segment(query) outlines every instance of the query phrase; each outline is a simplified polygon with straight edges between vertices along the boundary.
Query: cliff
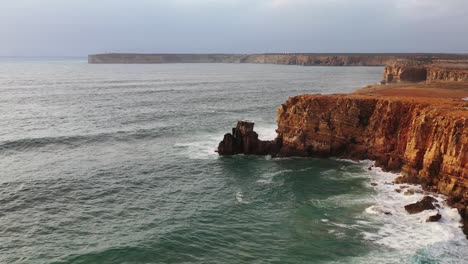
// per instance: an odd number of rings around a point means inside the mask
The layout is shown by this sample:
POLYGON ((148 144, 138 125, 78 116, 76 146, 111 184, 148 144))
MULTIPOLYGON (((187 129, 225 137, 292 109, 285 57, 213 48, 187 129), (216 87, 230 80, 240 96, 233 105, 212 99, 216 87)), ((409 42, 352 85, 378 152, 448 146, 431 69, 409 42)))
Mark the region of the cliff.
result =
POLYGON ((398 59, 387 64, 384 72, 383 83, 415 82, 444 82, 448 81, 457 82, 468 82, 468 60, 463 59, 457 60, 444 60, 422 59, 414 60, 398 59))
POLYGON ((93 64, 151 64, 174 63, 239 63, 243 56, 244 55, 232 54, 148 54, 114 53, 110 53, 108 54, 97 54, 88 56, 88 63, 93 64))
POLYGON ((281 139, 282 145, 279 156, 332 156, 344 158, 375 160, 377 165, 391 171, 402 171, 406 181, 418 183, 447 195, 462 197, 468 195, 468 102, 460 100, 423 98, 397 98, 360 95, 302 95, 291 98, 278 109, 278 135, 281 139))
POLYGON ((400 171, 404 175, 396 181, 421 184, 424 188, 450 196, 449 204, 457 208, 464 220, 464 231, 468 238, 468 102, 459 99, 378 97, 366 95, 300 95, 290 99, 278 109, 278 141, 282 144, 279 152, 279 156, 304 156, 335 157, 355 159, 370 159, 376 161, 376 165, 391 171, 400 171))
POLYGON ((468 55, 450 54, 415 54, 395 53, 369 54, 337 53, 292 53, 270 54, 144 54, 122 53, 109 53, 107 54, 96 54, 88 56, 88 62, 92 64, 111 63, 129 64, 142 63, 144 64, 153 63, 240 63, 277 64, 313 66, 313 65, 332 66, 383 66, 398 59, 413 60, 442 59, 450 60, 468 59, 468 55))
MULTIPOLYGON (((273 144, 274 148, 262 146, 262 150, 250 149, 248 154, 266 155, 264 149, 268 149, 267 153, 274 156, 335 157, 359 160, 368 159, 375 160, 377 166, 389 171, 400 171, 403 176, 396 181, 421 184, 424 188, 450 196, 449 204, 457 208, 465 221, 464 231, 468 236, 468 101, 461 99, 468 96, 468 87, 466 83, 464 85, 446 84, 444 88, 424 85, 407 87, 403 86, 382 86, 378 88, 371 86, 348 95, 301 95, 289 98, 286 103, 280 106, 277 115, 277 140, 262 144, 273 144)), ((224 140, 219 146, 230 147, 224 140)))
POLYGON ((427 76, 426 80, 430 82, 437 81, 447 81, 464 82, 468 82, 468 69, 460 68, 446 68, 439 66, 436 65, 432 67, 428 67, 427 72, 427 76))

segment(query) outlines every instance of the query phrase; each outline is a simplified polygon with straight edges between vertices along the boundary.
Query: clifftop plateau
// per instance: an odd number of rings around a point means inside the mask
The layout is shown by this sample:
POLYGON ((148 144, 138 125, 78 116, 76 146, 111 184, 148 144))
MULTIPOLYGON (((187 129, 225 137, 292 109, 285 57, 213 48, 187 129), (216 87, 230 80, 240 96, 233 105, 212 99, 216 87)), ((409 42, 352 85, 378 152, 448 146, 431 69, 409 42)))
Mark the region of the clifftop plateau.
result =
POLYGON ((105 54, 96 54, 87 56, 89 64, 104 64, 108 63, 129 64, 188 63, 246 63, 269 64, 301 65, 308 66, 318 65, 329 66, 384 66, 398 59, 417 60, 455 60, 468 59, 468 54, 429 54, 417 53, 413 54, 401 53, 370 53, 366 54, 352 53, 279 53, 257 54, 146 54, 124 53, 109 53, 105 54))

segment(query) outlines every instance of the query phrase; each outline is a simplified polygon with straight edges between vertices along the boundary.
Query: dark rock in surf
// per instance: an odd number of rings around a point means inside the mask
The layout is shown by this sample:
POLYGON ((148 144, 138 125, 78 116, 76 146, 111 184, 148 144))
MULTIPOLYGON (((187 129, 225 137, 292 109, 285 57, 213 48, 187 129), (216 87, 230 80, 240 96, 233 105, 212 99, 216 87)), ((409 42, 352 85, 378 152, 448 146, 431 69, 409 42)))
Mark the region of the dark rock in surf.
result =
POLYGON ((437 208, 432 204, 437 201, 435 198, 429 196, 425 196, 423 199, 415 203, 404 206, 405 210, 410 214, 414 214, 419 213, 426 210, 432 210, 437 208))
POLYGON ((223 140, 219 144, 217 151, 219 155, 225 156, 241 154, 248 155, 269 155, 276 156, 281 148, 281 140, 265 141, 259 140, 258 135, 254 130, 254 123, 247 121, 238 121, 237 126, 232 129, 232 133, 225 134, 223 140))
POLYGON ((437 212, 437 214, 429 216, 426 220, 426 222, 435 222, 439 221, 442 217, 439 212, 438 214, 437 212))

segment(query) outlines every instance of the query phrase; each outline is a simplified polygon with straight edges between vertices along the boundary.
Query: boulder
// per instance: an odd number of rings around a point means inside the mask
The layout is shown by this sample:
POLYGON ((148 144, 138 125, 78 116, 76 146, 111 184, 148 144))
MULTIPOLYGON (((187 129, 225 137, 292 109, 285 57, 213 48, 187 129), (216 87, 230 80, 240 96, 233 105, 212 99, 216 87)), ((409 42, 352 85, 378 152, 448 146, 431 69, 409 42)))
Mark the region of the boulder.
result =
POLYGON ((429 216, 426 220, 426 222, 435 222, 439 221, 442 217, 439 212, 438 214, 437 212, 437 214, 429 216))
POLYGON ((437 201, 435 198, 429 196, 425 196, 423 199, 415 203, 407 205, 404 207, 406 211, 410 214, 414 214, 419 213, 425 210, 432 210, 437 208, 432 204, 437 201))

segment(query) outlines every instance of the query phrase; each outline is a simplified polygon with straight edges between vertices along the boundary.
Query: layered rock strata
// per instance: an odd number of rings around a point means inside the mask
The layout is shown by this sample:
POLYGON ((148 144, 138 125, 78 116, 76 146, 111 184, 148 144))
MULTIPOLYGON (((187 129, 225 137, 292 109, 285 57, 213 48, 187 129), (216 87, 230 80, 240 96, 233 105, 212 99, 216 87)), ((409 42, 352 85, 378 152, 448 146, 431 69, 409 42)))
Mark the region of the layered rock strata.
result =
POLYGON ((412 82, 419 82, 427 80, 427 69, 423 61, 402 60, 398 60, 386 65, 384 72, 383 82, 386 83, 412 82))
POLYGON ((400 59, 391 62, 386 65, 382 83, 418 82, 426 81, 427 82, 468 82, 468 61, 464 60, 459 60, 455 61, 451 60, 438 60, 426 59, 412 60, 400 59))
POLYGON ((432 67, 428 67, 427 70, 427 75, 426 80, 430 82, 439 81, 465 82, 468 82, 468 69, 458 68, 446 68, 439 66, 434 66, 432 67))
MULTIPOLYGON (((352 94, 353 95, 302 95, 289 98, 286 103, 280 106, 277 116, 278 124, 278 139, 265 143, 257 152, 245 146, 245 133, 240 133, 237 128, 232 135, 226 135, 218 150, 221 155, 241 153, 248 154, 267 154, 283 156, 328 157, 348 158, 357 160, 368 159, 375 160, 376 165, 390 171, 401 171, 403 176, 397 181, 421 184, 427 189, 451 196, 452 206, 458 208, 463 218, 467 221, 468 191, 468 101, 438 98, 403 98, 372 96, 352 94), (235 151, 225 151, 225 145, 234 146, 235 151), (236 144, 226 144, 232 141, 236 144)), ((253 141, 258 140, 258 136, 253 136, 253 141)), ((249 128, 247 135, 252 133, 249 128)))

